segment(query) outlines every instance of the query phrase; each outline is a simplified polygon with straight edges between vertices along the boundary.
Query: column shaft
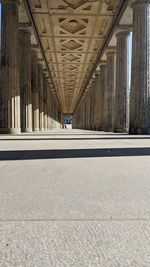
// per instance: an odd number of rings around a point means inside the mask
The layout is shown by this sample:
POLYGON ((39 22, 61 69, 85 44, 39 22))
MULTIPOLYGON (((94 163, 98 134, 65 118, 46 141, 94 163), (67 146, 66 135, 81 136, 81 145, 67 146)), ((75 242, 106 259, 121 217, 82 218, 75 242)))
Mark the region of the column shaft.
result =
POLYGON ((99 129, 100 113, 100 72, 98 71, 96 71, 95 78, 95 116, 94 114, 95 120, 95 129, 97 130, 99 129))
POLYGON ((130 127, 129 132, 132 134, 150 134, 150 78, 149 80, 150 74, 150 0, 146 0, 142 1, 138 0, 134 1, 132 5, 133 9, 133 42, 132 52, 133 50, 132 59, 132 78, 131 91, 130 114, 130 127))
POLYGON ((47 88, 47 126, 48 130, 51 129, 51 124, 50 109, 50 87, 48 83, 47 88))
POLYGON ((21 100, 20 98, 21 108, 21 128, 22 132, 32 132, 32 101, 31 82, 31 50, 30 37, 30 33, 29 31, 24 29, 20 29, 19 33, 20 45, 20 94, 21 100))
POLYGON ((39 114, 40 118, 40 130, 43 131, 44 131, 44 99, 43 101, 44 93, 44 83, 43 70, 41 65, 39 63, 38 69, 39 67, 39 108, 40 116, 39 114))
POLYGON ((38 69, 38 62, 37 53, 34 51, 32 51, 31 58, 32 58, 31 71, 31 79, 32 97, 32 125, 33 131, 39 131, 39 91, 38 74, 39 76, 38 69))
POLYGON ((18 0, 10 1, 12 0, 2 0, 2 15, 1 19, 2 23, 1 42, 1 78, 0 101, 0 133, 20 133, 20 95, 19 74, 19 42, 18 35, 19 37, 18 30, 18 4, 19 6, 18 0))
POLYGON ((114 101, 115 97, 116 73, 116 55, 115 51, 108 51, 107 54, 107 66, 106 81, 105 100, 105 131, 113 131, 114 129, 114 101))
POLYGON ((106 70, 107 70, 106 66, 106 62, 101 62, 100 67, 100 97, 99 95, 100 99, 100 113, 99 128, 100 131, 104 130, 105 127, 104 126, 105 120, 104 116, 105 108, 105 98, 104 98, 106 87, 106 70))
POLYGON ((129 123, 129 36, 130 32, 126 31, 122 32, 120 32, 116 34, 117 41, 116 58, 116 84, 115 105, 115 117, 114 128, 115 132, 126 132, 128 131, 129 123))
POLYGON ((45 76, 44 78, 44 83, 43 98, 44 112, 44 129, 47 130, 47 81, 45 76))

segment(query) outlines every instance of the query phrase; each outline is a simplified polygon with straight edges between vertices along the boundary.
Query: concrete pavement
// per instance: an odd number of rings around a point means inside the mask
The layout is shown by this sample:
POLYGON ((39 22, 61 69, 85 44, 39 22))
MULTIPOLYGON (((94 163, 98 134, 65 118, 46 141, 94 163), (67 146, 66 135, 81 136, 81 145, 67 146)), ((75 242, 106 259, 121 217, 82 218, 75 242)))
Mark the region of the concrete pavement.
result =
POLYGON ((150 163, 150 136, 132 136, 99 132, 75 130, 63 130, 37 134, 26 134, 10 136, 0 135, 0 267, 20 267, 81 266, 126 267, 131 266, 150 267, 150 163))

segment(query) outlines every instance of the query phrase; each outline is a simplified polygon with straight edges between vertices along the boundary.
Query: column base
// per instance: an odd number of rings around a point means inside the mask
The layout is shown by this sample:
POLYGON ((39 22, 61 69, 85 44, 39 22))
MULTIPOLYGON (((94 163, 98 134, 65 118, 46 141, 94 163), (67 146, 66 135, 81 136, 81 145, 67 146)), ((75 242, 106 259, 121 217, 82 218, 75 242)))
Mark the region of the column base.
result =
POLYGON ((100 128, 99 126, 98 131, 105 131, 105 129, 101 127, 100 128))
POLYGON ((104 131, 107 132, 114 132, 114 129, 110 128, 104 128, 104 131))
POLYGON ((21 134, 21 128, 0 128, 0 134, 21 134))
POLYGON ((26 129, 21 129, 22 134, 23 132, 27 133, 31 133, 32 132, 32 128, 24 128, 26 129))
POLYGON ((39 132, 39 128, 35 128, 31 131, 35 132, 39 132))
POLYGON ((39 129, 39 131, 46 131, 44 130, 46 129, 43 128, 39 129))
POLYGON ((126 129, 121 129, 115 128, 114 131, 116 133, 128 133, 128 130, 126 129))
POLYGON ((130 127, 129 130, 129 134, 135 134, 135 135, 137 134, 141 135, 145 135, 150 134, 150 128, 146 129, 135 127, 130 127))

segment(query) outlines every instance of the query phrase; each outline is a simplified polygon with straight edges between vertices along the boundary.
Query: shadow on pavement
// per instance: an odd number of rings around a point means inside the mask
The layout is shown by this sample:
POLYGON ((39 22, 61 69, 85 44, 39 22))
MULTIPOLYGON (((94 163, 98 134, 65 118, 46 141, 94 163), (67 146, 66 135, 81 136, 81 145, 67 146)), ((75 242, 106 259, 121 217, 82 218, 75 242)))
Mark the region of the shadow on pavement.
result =
POLYGON ((108 149, 110 148, 96 149, 81 149, 51 150, 22 150, 4 151, 0 151, 0 161, 19 160, 29 160, 56 159, 60 159, 81 158, 85 158, 106 157, 118 157, 145 156, 150 156, 150 147, 138 147, 134 148, 114 148, 108 149))
POLYGON ((115 137, 111 136, 113 137, 97 137, 91 138, 93 137, 89 138, 85 137, 81 138, 64 138, 66 137, 62 138, 49 138, 45 137, 37 138, 0 138, 0 141, 73 141, 73 140, 75 141, 86 140, 84 141, 89 140, 113 140, 111 141, 120 140, 150 140, 150 135, 149 137, 147 136, 138 137, 126 136, 121 137, 113 136, 115 137))

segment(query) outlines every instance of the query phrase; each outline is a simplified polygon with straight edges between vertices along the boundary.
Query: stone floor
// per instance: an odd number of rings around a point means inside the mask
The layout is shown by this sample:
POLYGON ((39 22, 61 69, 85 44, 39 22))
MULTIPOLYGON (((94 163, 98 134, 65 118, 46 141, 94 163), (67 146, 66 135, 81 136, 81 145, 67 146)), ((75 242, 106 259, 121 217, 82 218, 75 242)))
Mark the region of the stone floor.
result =
POLYGON ((132 136, 99 132, 75 130, 63 130, 61 131, 53 131, 41 134, 24 134, 16 136, 0 136, 0 267, 86 267, 100 266, 105 267, 150 267, 150 136, 132 136))

